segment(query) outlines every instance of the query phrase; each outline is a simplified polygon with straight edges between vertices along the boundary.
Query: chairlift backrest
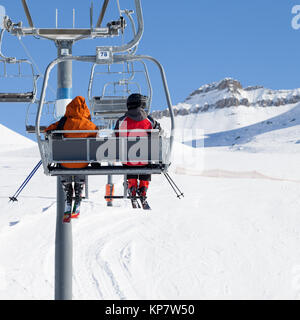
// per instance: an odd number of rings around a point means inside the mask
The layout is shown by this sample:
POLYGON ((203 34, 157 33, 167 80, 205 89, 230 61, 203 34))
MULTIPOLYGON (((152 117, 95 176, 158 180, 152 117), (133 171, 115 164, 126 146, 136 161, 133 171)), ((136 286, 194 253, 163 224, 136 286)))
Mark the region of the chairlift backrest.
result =
POLYGON ((109 97, 101 96, 96 96, 92 98, 92 112, 93 116, 100 116, 107 119, 110 118, 118 118, 122 116, 127 110, 127 95, 126 97, 122 96, 113 96, 109 97))
POLYGON ((141 74, 145 83, 146 95, 150 97, 147 102, 146 111, 149 112, 152 99, 152 88, 147 68, 143 61, 139 61, 142 65, 142 71, 140 68, 136 69, 133 61, 123 61, 123 69, 112 70, 110 64, 107 65, 107 70, 95 72, 95 70, 98 65, 94 64, 91 71, 88 93, 88 97, 91 109, 92 118, 93 117, 97 119, 99 118, 105 120, 116 120, 127 112, 127 97, 131 94, 136 92, 142 94, 142 88, 140 83, 135 78, 137 74, 141 74), (110 81, 102 83, 102 93, 98 96, 94 96, 92 92, 96 82, 96 76, 102 76, 99 78, 103 81, 104 77, 109 77, 110 81))
MULTIPOLYGON (((119 162, 120 166, 110 167, 111 174, 119 174, 123 171, 130 170, 125 167, 120 167, 121 163, 146 161, 150 166, 145 170, 149 173, 160 173, 169 165, 168 160, 168 154, 169 138, 163 135, 159 134, 158 130, 147 130, 148 135, 144 136, 132 136, 118 137, 111 135, 104 134, 97 137, 83 138, 65 138, 57 133, 67 133, 69 131, 53 131, 43 143, 42 160, 46 161, 51 175, 55 175, 59 170, 56 166, 51 168, 54 165, 68 163, 99 163, 103 165, 102 170, 98 171, 97 174, 107 174, 108 167, 103 164, 119 162)), ((144 172, 144 168, 139 168, 140 172, 144 172)), ((85 170, 93 171, 92 167, 85 170)))

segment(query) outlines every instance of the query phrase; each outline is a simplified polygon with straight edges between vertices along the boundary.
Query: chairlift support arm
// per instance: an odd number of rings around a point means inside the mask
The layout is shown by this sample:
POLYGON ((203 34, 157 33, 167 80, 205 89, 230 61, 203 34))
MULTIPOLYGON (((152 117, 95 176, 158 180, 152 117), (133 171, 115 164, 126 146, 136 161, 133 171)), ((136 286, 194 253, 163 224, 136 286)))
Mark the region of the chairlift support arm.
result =
POLYGON ((26 0, 22 0, 22 4, 27 18, 29 25, 32 28, 34 28, 34 26, 30 13, 26 0))
MULTIPOLYGON (((6 22, 5 28, 10 33, 17 36, 38 36, 47 39, 56 41, 59 40, 69 40, 76 41, 88 38, 103 38, 117 36, 119 35, 119 31, 123 27, 119 25, 114 25, 111 23, 106 27, 100 28, 108 4, 108 0, 104 1, 103 7, 98 20, 96 28, 84 29, 73 28, 69 29, 65 29, 35 28, 27 5, 26 0, 22 0, 23 5, 28 21, 30 27, 25 28, 20 24, 14 24, 9 18, 6 22)), ((116 53, 127 52, 138 45, 143 35, 144 27, 143 14, 141 4, 141 0, 134 0, 136 10, 138 26, 138 30, 131 41, 124 45, 112 47, 112 52, 116 53)))
POLYGON ((96 26, 96 28, 100 28, 104 17, 107 9, 108 3, 109 5, 109 0, 104 0, 104 1, 101 12, 100 13, 96 26))

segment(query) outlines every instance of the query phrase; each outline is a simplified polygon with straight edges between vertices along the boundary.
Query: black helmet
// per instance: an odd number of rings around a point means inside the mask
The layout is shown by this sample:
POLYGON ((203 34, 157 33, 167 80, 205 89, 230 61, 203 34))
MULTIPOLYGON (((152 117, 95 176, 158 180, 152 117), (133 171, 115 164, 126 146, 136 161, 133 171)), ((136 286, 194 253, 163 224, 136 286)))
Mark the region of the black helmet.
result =
POLYGON ((134 109, 140 107, 145 108, 147 104, 148 98, 149 97, 136 93, 134 93, 129 96, 127 100, 127 106, 128 110, 130 109, 134 109))

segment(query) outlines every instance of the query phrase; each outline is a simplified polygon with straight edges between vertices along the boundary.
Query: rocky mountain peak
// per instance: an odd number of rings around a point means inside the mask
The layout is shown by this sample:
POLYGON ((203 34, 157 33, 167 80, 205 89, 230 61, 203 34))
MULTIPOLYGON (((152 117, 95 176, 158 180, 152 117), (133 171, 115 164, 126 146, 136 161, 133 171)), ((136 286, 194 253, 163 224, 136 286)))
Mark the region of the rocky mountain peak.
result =
MULTIPOLYGON (((290 104, 300 103, 300 89, 286 90, 275 90, 267 89, 262 86, 257 85, 244 88, 239 81, 231 78, 226 78, 221 81, 203 85, 198 89, 192 92, 183 103, 180 103, 174 107, 175 111, 175 115, 183 115, 194 114, 226 108, 242 106, 251 107, 278 107, 290 104)), ((165 116, 168 116, 168 110, 156 111, 152 115, 158 119, 165 116)))
POLYGON ((237 92, 238 90, 243 88, 240 82, 234 79, 230 78, 226 78, 220 81, 209 84, 207 84, 202 86, 198 89, 193 92, 187 97, 185 101, 186 101, 190 100, 193 96, 201 94, 210 92, 216 90, 226 90, 230 92, 237 92))
POLYGON ((239 89, 243 89, 243 88, 240 82, 231 78, 227 78, 223 80, 222 80, 218 83, 217 88, 219 90, 223 90, 227 89, 231 91, 237 91, 239 89))

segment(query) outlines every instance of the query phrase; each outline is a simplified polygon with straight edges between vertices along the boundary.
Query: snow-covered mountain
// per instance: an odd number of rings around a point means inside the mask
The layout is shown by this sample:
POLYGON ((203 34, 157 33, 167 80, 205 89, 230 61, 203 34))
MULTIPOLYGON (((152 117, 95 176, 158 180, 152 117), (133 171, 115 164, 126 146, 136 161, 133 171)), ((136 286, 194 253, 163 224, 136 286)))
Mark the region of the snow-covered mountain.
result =
MULTIPOLYGON (((174 107, 175 111, 175 115, 179 115, 198 114, 196 113, 239 106, 254 107, 278 107, 286 105, 298 103, 300 100, 300 89, 288 90, 275 90, 267 89, 261 86, 255 86, 243 88, 240 82, 231 78, 227 78, 223 80, 209 84, 204 85, 190 94, 183 103, 180 103, 174 107)), ((167 110, 153 112, 153 116, 158 119, 169 115, 168 109, 167 110)))

